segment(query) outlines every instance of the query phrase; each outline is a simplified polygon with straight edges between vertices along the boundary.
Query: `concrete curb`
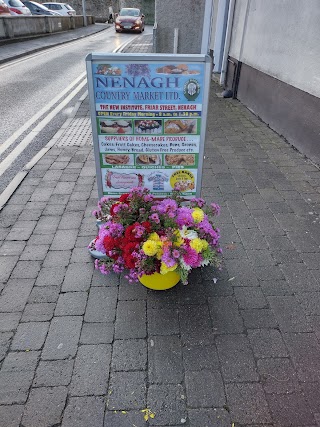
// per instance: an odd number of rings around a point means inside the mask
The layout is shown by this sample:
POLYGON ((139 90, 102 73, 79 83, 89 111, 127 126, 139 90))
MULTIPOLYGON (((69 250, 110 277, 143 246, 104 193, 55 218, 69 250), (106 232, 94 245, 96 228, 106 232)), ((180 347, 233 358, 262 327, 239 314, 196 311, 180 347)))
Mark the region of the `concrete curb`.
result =
MULTIPOLYGON (((0 64, 3 64, 13 60, 18 59, 22 57, 24 57, 30 54, 36 53, 40 51, 54 47, 72 42, 95 34, 104 31, 108 30, 113 27, 111 26, 107 28, 103 28, 90 34, 87 34, 72 38, 73 39, 62 41, 63 42, 58 42, 51 45, 42 46, 37 48, 35 48, 25 52, 17 54, 8 58, 0 59, 0 64)), ((48 35, 37 37, 39 38, 48 36, 52 36, 54 34, 48 34, 48 35)), ((61 34, 63 33, 58 33, 55 35, 61 34)))

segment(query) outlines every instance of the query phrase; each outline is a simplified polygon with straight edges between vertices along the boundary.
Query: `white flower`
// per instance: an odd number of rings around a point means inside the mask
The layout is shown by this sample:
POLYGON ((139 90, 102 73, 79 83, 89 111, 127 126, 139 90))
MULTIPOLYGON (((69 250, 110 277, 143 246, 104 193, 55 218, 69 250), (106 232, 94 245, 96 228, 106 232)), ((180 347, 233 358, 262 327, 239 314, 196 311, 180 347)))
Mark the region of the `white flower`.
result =
POLYGON ((183 226, 179 231, 182 238, 192 240, 198 237, 198 235, 196 231, 192 230, 187 230, 189 229, 185 226, 183 226))
POLYGON ((193 268, 191 266, 185 263, 183 259, 180 259, 179 262, 180 262, 180 266, 185 270, 189 271, 193 268))

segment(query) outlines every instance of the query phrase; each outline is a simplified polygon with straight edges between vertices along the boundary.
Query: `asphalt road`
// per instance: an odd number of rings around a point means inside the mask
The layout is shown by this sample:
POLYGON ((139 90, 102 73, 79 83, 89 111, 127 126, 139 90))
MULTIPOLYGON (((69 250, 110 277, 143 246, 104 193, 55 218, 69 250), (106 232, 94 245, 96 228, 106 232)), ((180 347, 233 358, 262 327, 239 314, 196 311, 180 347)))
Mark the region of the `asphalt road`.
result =
POLYGON ((82 94, 86 91, 85 60, 86 55, 91 52, 103 52, 110 53, 136 36, 132 34, 116 33, 113 27, 84 38, 23 57, 9 62, 0 67, 0 113, 1 121, 0 144, 0 195, 14 177, 55 134, 65 121, 82 94))

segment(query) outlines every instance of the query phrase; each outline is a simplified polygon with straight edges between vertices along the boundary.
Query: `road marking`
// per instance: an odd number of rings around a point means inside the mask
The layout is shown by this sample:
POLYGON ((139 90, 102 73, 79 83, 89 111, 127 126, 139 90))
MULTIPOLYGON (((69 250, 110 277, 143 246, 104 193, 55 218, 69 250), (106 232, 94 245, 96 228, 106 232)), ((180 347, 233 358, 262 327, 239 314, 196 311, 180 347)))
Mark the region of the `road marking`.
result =
POLYGON ((20 136, 36 121, 49 111, 57 102, 59 102, 62 97, 67 93, 84 78, 86 77, 86 72, 84 72, 65 89, 58 95, 48 104, 32 117, 23 125, 8 138, 0 147, 0 155, 10 147, 16 140, 20 136))
POLYGON ((0 176, 2 176, 5 171, 10 167, 13 162, 24 150, 33 140, 46 125, 54 118, 57 113, 61 111, 86 84, 87 82, 85 78, 81 83, 79 83, 75 89, 53 110, 23 139, 19 144, 0 164, 0 176))

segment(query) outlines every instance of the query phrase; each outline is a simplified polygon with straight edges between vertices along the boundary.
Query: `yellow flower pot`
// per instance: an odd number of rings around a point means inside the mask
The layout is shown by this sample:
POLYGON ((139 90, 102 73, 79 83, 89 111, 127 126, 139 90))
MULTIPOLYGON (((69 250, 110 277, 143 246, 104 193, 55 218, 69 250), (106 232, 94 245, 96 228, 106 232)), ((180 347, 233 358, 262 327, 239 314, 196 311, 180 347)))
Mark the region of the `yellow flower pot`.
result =
POLYGON ((142 284, 146 287, 150 289, 157 290, 165 290, 169 289, 173 287, 178 283, 180 279, 180 275, 176 272, 172 271, 165 274, 161 274, 156 272, 150 275, 144 275, 139 279, 142 284))

